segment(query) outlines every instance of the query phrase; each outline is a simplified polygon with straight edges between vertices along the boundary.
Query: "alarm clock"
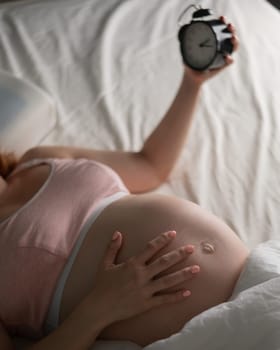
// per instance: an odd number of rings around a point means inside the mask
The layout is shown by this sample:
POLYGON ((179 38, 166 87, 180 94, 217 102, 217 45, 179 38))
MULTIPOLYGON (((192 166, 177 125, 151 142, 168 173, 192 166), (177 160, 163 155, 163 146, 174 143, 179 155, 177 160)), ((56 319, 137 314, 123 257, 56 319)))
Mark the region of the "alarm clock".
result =
POLYGON ((190 5, 196 8, 196 11, 192 14, 192 18, 191 22, 181 26, 181 27, 178 33, 178 37, 180 44, 180 49, 184 63, 193 69, 199 71, 209 70, 222 67, 225 63, 224 55, 233 53, 233 45, 231 41, 232 34, 222 20, 214 16, 211 9, 198 8, 194 5, 190 5))

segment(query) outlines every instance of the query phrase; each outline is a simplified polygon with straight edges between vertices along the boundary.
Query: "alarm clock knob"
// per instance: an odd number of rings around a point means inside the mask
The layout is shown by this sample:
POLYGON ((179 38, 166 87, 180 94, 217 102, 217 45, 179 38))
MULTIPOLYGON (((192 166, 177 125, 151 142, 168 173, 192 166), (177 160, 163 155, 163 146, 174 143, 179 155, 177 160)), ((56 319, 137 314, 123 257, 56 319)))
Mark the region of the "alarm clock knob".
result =
POLYGON ((211 9, 200 9, 196 11, 195 11, 192 16, 194 18, 192 19, 199 18, 212 15, 213 13, 211 9))

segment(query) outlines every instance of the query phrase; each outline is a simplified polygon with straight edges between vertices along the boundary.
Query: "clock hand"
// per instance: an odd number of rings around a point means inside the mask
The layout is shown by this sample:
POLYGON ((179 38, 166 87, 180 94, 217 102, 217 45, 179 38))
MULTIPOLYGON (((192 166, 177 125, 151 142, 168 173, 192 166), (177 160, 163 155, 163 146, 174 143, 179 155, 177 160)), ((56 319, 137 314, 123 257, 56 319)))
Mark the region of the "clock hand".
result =
POLYGON ((207 39, 199 45, 202 46, 200 47, 205 46, 205 44, 206 44, 211 40, 209 38, 207 39))
POLYGON ((213 47, 213 45, 206 45, 200 44, 200 47, 213 47))

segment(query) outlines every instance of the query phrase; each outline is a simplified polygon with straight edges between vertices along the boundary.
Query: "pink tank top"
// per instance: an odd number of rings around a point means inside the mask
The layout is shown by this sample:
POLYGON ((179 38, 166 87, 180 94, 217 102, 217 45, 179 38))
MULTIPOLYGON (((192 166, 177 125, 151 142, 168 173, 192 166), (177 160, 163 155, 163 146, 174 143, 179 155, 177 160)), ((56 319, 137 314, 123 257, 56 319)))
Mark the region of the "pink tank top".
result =
POLYGON ((0 222, 0 320, 11 335, 39 338, 43 336, 43 325, 59 278, 83 227, 102 199, 118 192, 130 193, 127 188, 114 170, 101 163, 84 159, 37 159, 19 165, 10 176, 12 176, 23 169, 45 163, 50 165, 50 173, 46 181, 39 190, 28 202, 15 212, 0 222))

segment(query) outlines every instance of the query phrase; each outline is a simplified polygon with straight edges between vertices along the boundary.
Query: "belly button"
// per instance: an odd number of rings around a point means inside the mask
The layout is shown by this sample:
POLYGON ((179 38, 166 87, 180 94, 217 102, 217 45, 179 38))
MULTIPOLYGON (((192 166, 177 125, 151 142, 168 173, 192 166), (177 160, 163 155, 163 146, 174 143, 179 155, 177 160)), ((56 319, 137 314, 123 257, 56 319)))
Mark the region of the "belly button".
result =
POLYGON ((208 242, 203 241, 205 242, 201 242, 200 246, 201 246, 202 251, 207 254, 213 254, 215 251, 214 245, 208 242))

